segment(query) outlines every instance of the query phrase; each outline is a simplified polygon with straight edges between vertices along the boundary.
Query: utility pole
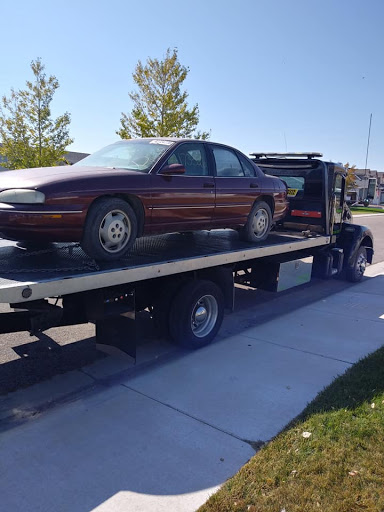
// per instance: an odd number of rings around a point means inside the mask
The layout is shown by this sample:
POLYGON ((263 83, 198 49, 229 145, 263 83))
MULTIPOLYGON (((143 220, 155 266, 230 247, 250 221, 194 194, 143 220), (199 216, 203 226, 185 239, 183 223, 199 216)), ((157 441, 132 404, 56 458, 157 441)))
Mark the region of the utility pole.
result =
POLYGON ((369 128, 368 135, 367 148, 366 152, 365 169, 365 177, 367 174, 367 165, 369 149, 370 139, 371 128, 372 118, 372 112, 370 115, 369 128))

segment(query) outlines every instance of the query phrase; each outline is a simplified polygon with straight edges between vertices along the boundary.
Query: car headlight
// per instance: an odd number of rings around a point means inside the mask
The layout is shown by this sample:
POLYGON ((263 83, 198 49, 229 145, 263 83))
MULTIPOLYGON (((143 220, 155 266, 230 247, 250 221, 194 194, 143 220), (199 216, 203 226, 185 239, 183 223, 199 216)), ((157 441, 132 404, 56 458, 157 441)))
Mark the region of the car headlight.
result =
POLYGON ((22 189, 11 189, 0 192, 0 202, 7 203, 29 204, 44 203, 45 201, 45 195, 41 192, 36 190, 22 189))

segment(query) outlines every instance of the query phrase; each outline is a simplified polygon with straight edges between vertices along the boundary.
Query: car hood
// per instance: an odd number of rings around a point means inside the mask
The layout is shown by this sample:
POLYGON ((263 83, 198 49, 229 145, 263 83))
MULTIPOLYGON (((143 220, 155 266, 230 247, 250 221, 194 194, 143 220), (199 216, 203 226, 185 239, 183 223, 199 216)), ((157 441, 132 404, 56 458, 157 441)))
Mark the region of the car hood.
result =
POLYGON ((30 188, 35 189, 41 186, 47 185, 59 182, 76 181, 103 175, 110 176, 118 174, 131 175, 144 175, 140 171, 121 169, 115 169, 100 167, 66 166, 59 166, 55 167, 50 167, 25 169, 0 172, 0 190, 15 188, 30 188))

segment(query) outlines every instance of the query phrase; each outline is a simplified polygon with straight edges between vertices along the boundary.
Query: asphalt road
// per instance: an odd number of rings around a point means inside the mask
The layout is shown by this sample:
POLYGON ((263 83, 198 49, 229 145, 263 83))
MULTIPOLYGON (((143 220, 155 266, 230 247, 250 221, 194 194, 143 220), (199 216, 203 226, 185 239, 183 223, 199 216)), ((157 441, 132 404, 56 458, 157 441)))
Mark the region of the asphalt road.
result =
MULTIPOLYGON (((105 353, 95 348, 94 326, 90 324, 51 329, 33 338, 26 332, 0 334, 0 396, 16 389, 28 386, 58 374, 82 367, 96 359, 106 357, 105 353)), ((312 302, 332 295, 352 285, 341 280, 314 280, 312 282, 299 288, 276 294, 259 291, 236 289, 236 306, 234 314, 226 316, 220 335, 228 336, 236 333, 252 324, 256 325, 269 320, 276 316, 302 307, 312 302)), ((384 215, 359 217, 354 219, 355 224, 363 224, 373 231, 375 248, 374 264, 384 260, 384 215)), ((153 327, 147 318, 142 323, 146 335, 142 336, 142 343, 152 343, 155 337, 153 327)), ((177 351, 176 347, 168 347, 169 353, 177 351)), ((4 311, 6 307, 0 304, 0 311, 4 311)))
POLYGON ((374 258, 373 263, 384 261, 384 215, 378 214, 375 217, 373 213, 372 215, 354 216, 354 224, 360 224, 366 226, 371 229, 374 237, 374 258))

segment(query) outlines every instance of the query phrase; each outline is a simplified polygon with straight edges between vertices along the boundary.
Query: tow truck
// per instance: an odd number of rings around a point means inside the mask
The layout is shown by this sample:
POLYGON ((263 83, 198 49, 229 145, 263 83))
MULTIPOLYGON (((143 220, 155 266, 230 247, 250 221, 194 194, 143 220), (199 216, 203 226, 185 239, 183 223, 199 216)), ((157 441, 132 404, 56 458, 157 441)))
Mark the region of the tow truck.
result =
POLYGON ((266 241, 258 245, 241 241, 236 231, 229 230, 176 233, 139 239, 128 257, 114 263, 97 263, 85 255, 78 244, 54 244, 42 250, 6 240, 0 240, 0 303, 9 305, 12 311, 0 313, 0 333, 27 331, 33 334, 55 327, 91 322, 96 325, 96 342, 116 346, 136 359, 137 332, 135 319, 138 312, 148 310, 160 335, 169 337, 178 344, 189 349, 201 348, 213 340, 220 328, 225 310, 233 310, 236 283, 255 288, 279 291, 307 282, 313 277, 330 278, 337 275, 353 282, 361 281, 367 263, 371 263, 373 256, 373 236, 369 229, 352 223, 350 211, 346 203, 346 172, 342 165, 321 160, 322 155, 318 153, 252 153, 252 160, 267 174, 277 176, 286 183, 290 204, 289 214, 274 229, 266 241))

